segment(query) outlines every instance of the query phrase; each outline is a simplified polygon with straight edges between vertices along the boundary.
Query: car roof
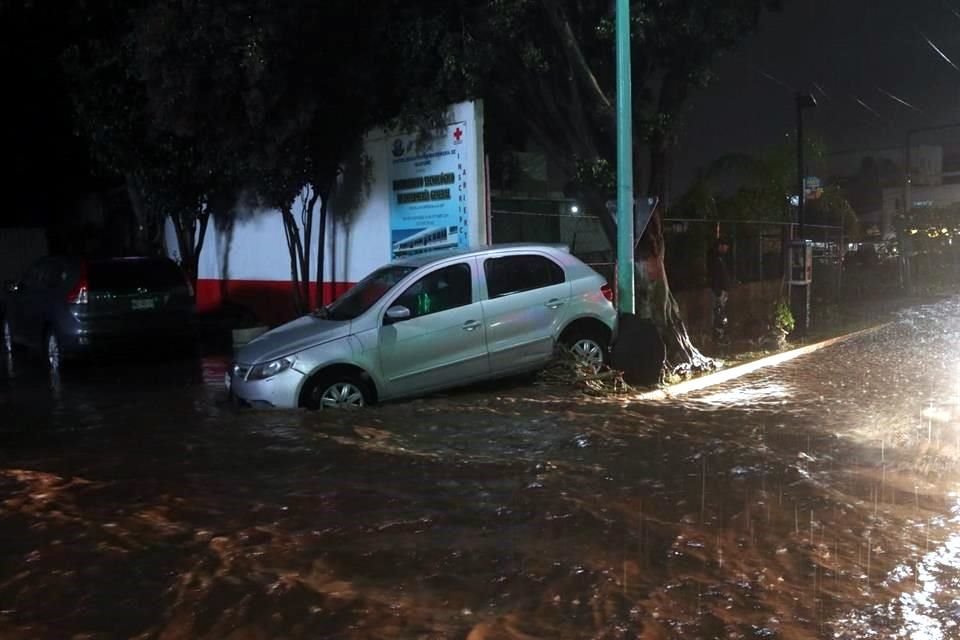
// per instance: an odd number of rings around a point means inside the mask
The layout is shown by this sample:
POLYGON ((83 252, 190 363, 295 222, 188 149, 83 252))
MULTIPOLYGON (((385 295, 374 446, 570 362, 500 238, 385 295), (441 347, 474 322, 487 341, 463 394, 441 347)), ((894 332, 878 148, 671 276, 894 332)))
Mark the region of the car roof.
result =
POLYGON ((479 256, 497 253, 503 251, 525 250, 538 251, 560 251, 568 253, 569 249, 566 245, 560 244, 526 243, 505 243, 493 245, 433 252, 396 260, 391 264, 418 268, 440 262, 450 258, 479 256))

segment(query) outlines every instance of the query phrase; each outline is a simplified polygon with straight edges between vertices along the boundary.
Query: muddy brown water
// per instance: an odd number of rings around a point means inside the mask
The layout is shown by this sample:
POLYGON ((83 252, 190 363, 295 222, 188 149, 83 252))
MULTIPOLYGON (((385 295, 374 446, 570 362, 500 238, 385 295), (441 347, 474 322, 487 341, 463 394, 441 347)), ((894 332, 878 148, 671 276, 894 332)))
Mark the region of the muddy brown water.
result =
POLYGON ((952 300, 911 310, 882 331, 678 400, 658 402, 588 398, 571 389, 512 382, 349 414, 237 411, 224 401, 221 384, 228 357, 86 366, 51 379, 20 353, 3 361, 0 386, 0 638, 193 638, 238 640, 276 638, 767 638, 960 637, 960 506, 955 473, 960 437, 952 419, 960 388, 960 303, 952 300))

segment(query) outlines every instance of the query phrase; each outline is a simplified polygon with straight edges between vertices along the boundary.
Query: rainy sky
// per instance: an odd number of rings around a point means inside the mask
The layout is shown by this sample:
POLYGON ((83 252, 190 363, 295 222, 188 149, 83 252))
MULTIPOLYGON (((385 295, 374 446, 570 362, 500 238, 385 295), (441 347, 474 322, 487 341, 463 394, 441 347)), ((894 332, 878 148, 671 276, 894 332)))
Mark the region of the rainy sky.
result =
POLYGON ((902 145, 908 129, 960 121, 960 0, 785 0, 782 13, 763 16, 760 31, 716 65, 716 82, 697 97, 688 116, 682 156, 678 158, 675 189, 681 190, 698 168, 724 152, 747 151, 776 142, 795 130, 794 90, 814 92, 820 104, 808 117, 810 128, 821 133, 832 151, 902 145))

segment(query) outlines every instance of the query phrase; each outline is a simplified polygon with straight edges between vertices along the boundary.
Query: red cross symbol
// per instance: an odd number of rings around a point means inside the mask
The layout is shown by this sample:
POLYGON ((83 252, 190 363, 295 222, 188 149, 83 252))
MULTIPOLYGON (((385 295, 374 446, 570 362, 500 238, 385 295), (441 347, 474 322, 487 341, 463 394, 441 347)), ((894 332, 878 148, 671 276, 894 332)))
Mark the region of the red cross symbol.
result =
POLYGON ((453 133, 456 142, 460 142, 463 135, 463 131, 458 127, 453 133))

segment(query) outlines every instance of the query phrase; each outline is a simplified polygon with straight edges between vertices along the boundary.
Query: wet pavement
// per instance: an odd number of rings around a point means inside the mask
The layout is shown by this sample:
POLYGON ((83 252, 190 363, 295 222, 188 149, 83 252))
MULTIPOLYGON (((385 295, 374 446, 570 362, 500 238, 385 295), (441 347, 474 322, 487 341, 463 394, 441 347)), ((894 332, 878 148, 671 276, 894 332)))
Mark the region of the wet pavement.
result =
POLYGON ((21 353, 0 364, 0 638, 190 638, 244 640, 275 638, 466 638, 470 640, 549 638, 960 638, 960 496, 955 474, 960 454, 960 356, 960 300, 905 311, 893 325, 851 341, 683 398, 659 402, 588 398, 566 388, 503 384, 352 413, 256 412, 229 407, 221 387, 227 358, 84 366, 53 380, 21 353))

